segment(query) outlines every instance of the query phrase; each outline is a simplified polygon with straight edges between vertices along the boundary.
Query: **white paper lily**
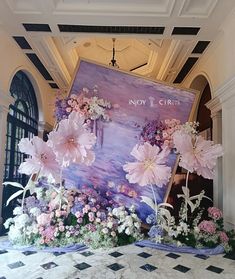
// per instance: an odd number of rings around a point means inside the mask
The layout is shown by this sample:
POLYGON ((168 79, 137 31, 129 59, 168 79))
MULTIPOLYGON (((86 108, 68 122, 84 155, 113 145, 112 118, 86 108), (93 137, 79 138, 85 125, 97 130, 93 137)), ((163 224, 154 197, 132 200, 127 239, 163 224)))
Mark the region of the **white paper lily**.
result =
POLYGON ((20 184, 21 183, 15 182, 4 182, 3 185, 5 186, 10 185, 12 186, 20 189, 9 197, 6 203, 6 206, 8 206, 10 202, 11 201, 16 198, 22 194, 23 194, 22 201, 22 206, 23 208, 25 196, 27 191, 29 190, 31 195, 34 193, 35 189, 35 184, 32 180, 31 177, 25 187, 20 184))

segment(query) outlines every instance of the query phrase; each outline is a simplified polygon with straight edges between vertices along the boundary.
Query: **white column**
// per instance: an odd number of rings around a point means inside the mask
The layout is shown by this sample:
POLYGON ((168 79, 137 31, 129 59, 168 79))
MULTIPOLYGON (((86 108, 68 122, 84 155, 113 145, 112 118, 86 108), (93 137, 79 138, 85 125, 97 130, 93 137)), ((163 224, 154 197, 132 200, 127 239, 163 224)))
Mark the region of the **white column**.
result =
POLYGON ((235 204, 234 200, 235 194, 235 123, 235 77, 233 77, 228 81, 216 91, 216 95, 220 100, 221 105, 222 109, 222 141, 223 145, 224 153, 222 160, 222 165, 223 173, 222 177, 223 187, 223 210, 225 225, 228 229, 235 228, 235 204))
MULTIPOLYGON (((211 110, 212 125, 213 129, 212 130, 212 139, 214 143, 218 143, 222 144, 222 113, 221 106, 219 98, 215 97, 206 104, 207 108, 211 110)), ((218 158, 215 170, 215 176, 213 180, 213 203, 214 205, 222 210, 223 208, 223 189, 222 176, 223 178, 222 169, 222 158, 218 158)))
POLYGON ((2 217, 1 219, 2 203, 3 188, 2 184, 4 176, 5 152, 6 137, 7 127, 7 117, 9 109, 9 105, 15 100, 13 98, 6 94, 4 94, 0 89, 0 225, 1 227, 2 217))

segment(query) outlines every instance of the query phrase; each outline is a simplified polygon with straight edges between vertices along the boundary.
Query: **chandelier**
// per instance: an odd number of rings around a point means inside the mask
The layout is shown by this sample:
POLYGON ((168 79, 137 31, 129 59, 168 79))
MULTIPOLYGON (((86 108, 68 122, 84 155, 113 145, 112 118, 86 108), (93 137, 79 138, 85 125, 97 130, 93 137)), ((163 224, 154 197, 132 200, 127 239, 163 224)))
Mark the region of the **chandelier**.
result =
POLYGON ((115 56, 115 43, 116 39, 114 38, 112 38, 113 46, 113 53, 111 61, 110 61, 109 65, 114 67, 119 68, 119 67, 116 61, 115 56))

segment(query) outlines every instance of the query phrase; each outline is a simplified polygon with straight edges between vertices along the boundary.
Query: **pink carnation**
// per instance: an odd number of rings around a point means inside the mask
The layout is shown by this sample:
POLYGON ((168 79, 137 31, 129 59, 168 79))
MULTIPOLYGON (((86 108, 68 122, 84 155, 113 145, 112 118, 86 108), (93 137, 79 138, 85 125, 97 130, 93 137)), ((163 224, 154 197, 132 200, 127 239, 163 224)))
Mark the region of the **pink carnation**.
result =
POLYGON ((200 231, 210 234, 214 234, 216 231, 216 226, 214 222, 212 221, 207 221, 205 220, 201 222, 198 226, 198 227, 200 230, 200 231))
POLYGON ((210 207, 209 206, 208 211, 209 216, 215 220, 221 219, 222 218, 222 214, 221 210, 215 207, 210 207))
POLYGON ((222 231, 221 233, 220 231, 219 238, 220 236, 220 241, 223 243, 225 243, 229 241, 229 238, 226 233, 222 231))

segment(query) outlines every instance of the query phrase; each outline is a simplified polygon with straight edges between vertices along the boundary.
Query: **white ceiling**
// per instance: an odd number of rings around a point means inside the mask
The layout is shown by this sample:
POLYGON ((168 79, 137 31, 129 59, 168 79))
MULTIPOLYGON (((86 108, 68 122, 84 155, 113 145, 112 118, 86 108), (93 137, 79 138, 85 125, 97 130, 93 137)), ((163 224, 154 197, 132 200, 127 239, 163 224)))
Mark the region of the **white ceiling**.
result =
POLYGON ((109 65, 112 55, 112 38, 116 37, 115 48, 115 57, 120 68, 128 71, 137 67, 133 72, 150 77, 170 82, 174 81, 188 57, 200 57, 204 54, 191 54, 198 41, 208 41, 212 43, 219 31, 219 27, 225 18, 235 6, 235 0, 106 0, 0 0, 0 28, 7 32, 10 36, 24 36, 33 50, 21 50, 26 53, 36 53, 39 58, 60 88, 68 89, 79 57, 85 58, 109 65), (58 24, 102 26, 154 26, 165 27, 163 34, 113 34, 60 32, 58 24), (27 32, 21 23, 33 23, 46 24, 50 26, 51 32, 27 32), (197 35, 172 35, 173 27, 201 27, 197 35))

